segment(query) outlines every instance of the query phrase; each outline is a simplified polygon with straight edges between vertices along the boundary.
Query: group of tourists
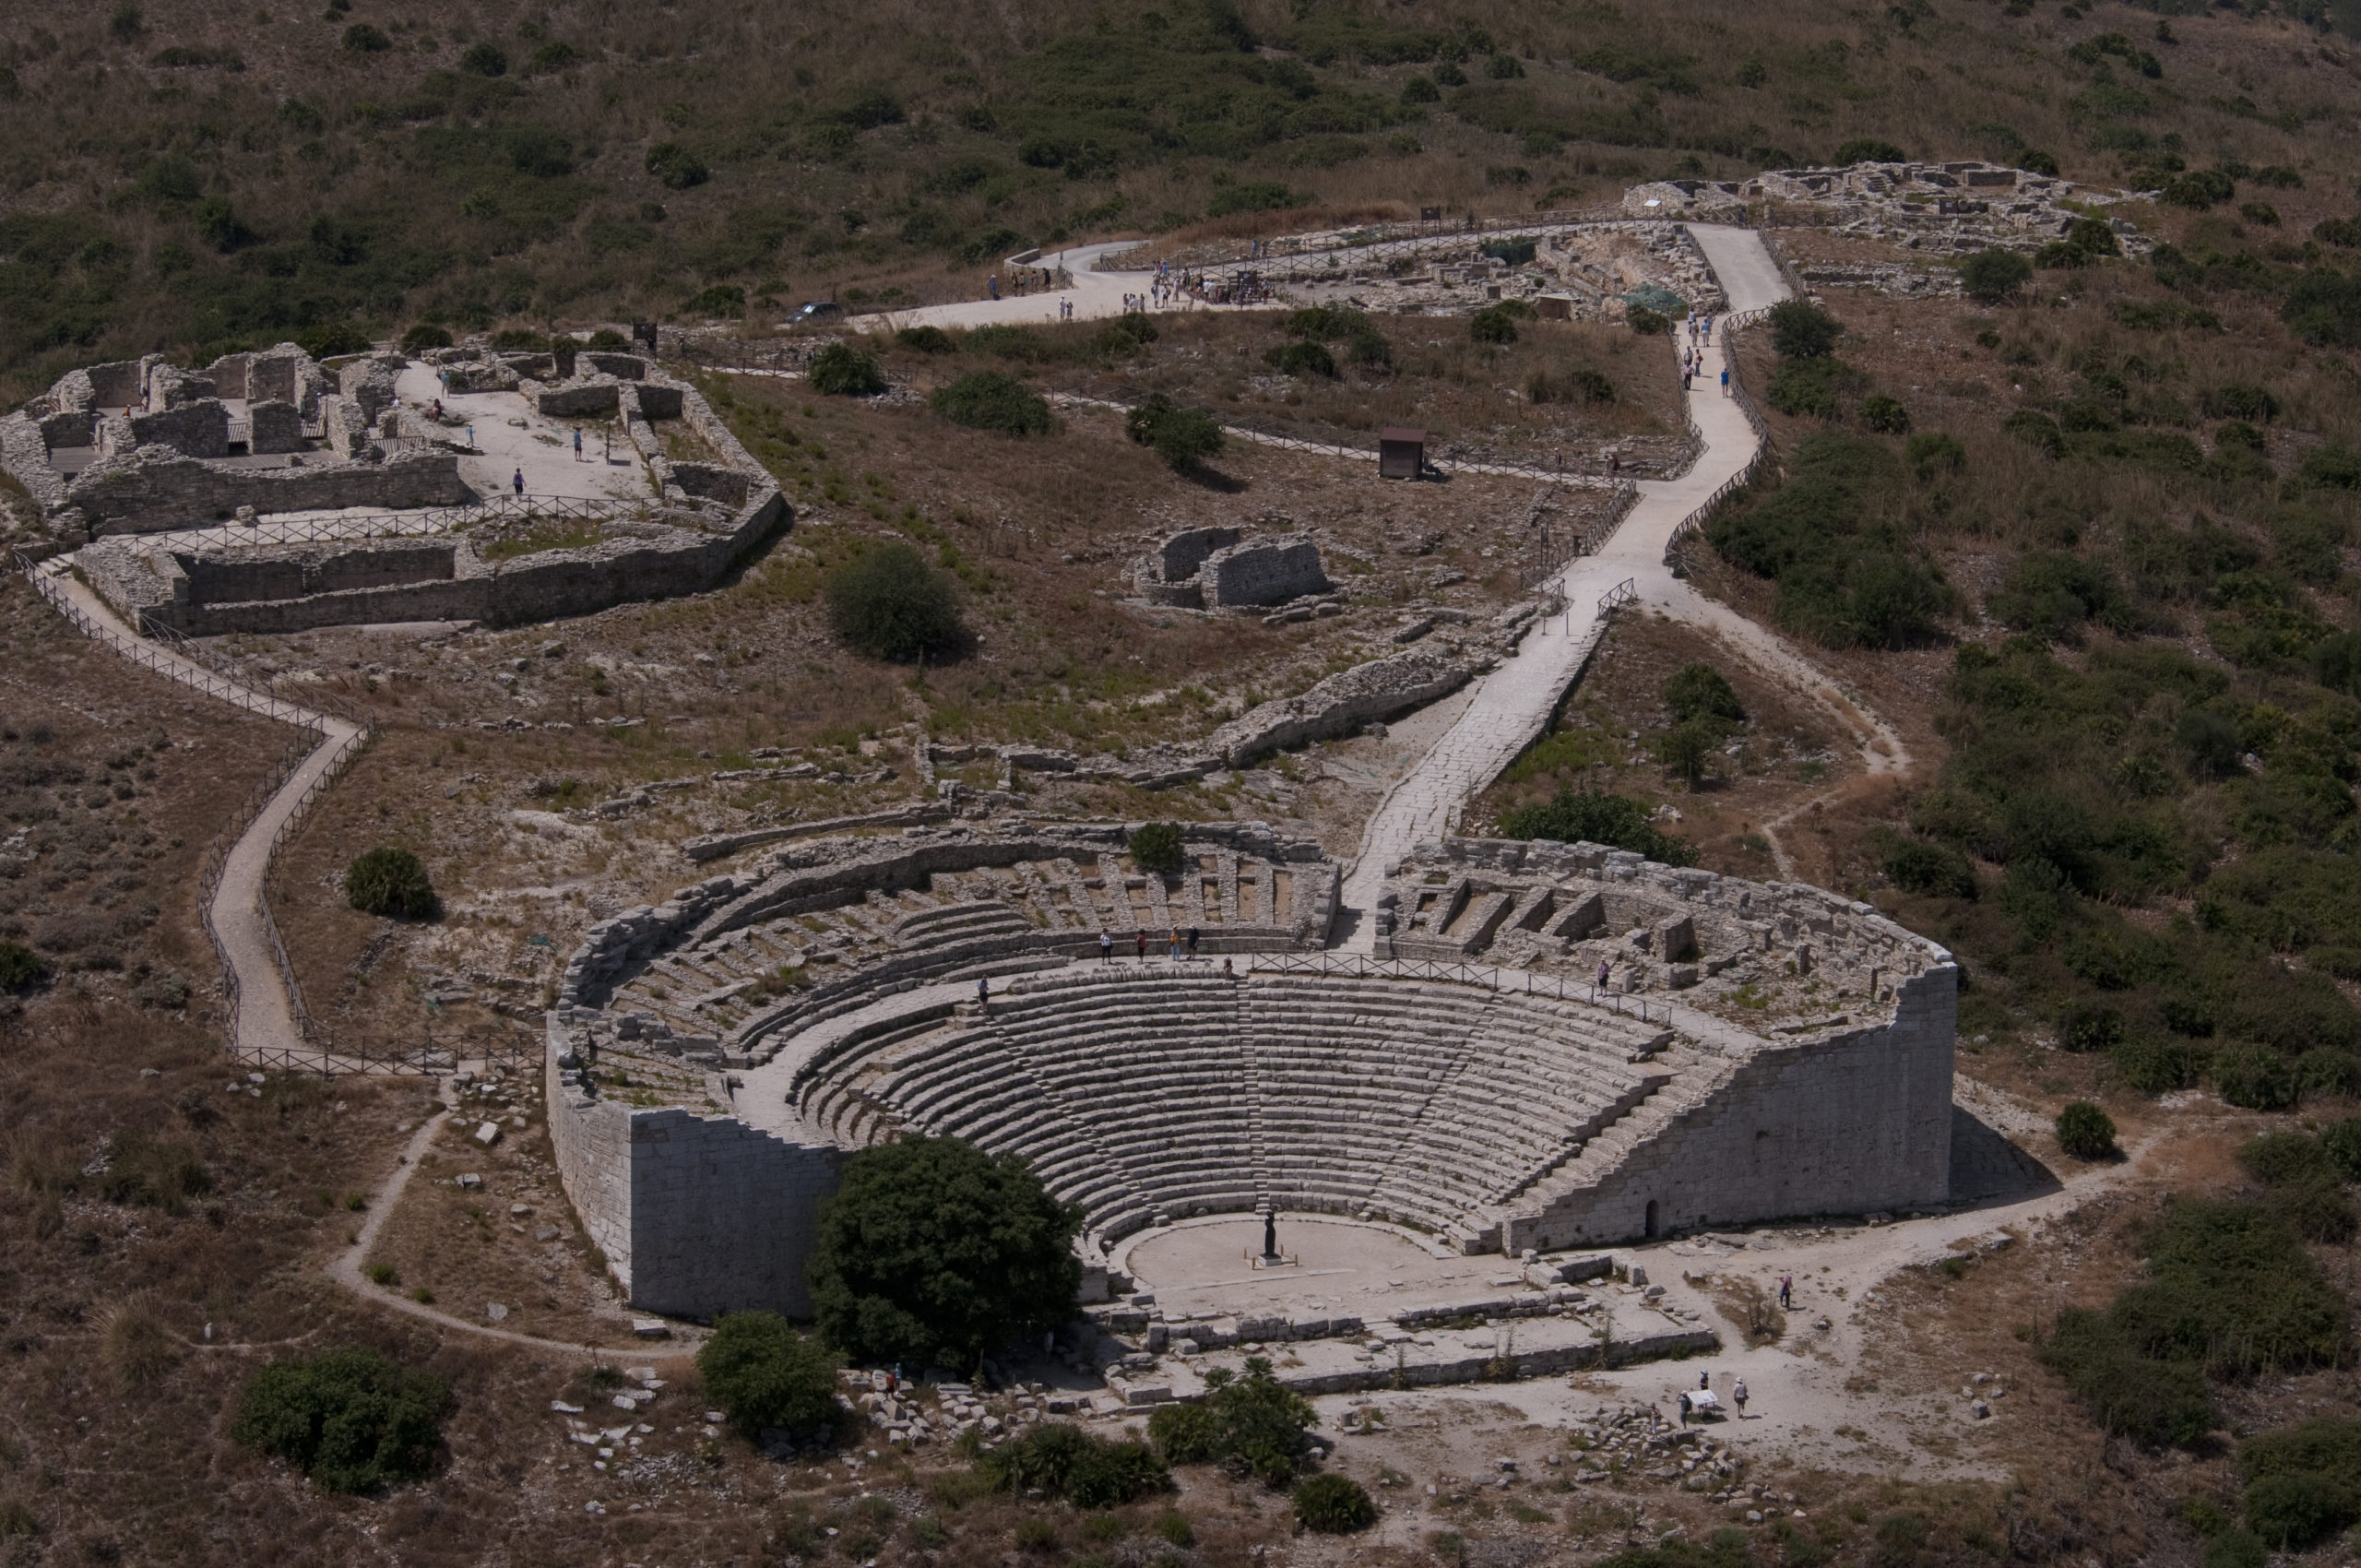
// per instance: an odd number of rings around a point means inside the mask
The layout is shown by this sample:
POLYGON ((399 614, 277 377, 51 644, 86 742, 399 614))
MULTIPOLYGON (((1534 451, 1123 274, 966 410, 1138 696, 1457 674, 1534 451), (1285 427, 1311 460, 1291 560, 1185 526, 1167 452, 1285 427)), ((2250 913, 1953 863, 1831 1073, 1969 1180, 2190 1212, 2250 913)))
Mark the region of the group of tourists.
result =
MULTIPOLYGON (((1170 961, 1179 962, 1185 956, 1193 959, 1197 955, 1202 934, 1201 928, 1194 926, 1183 930, 1176 926, 1170 930, 1168 939, 1168 954, 1170 961)), ((1117 943, 1111 932, 1101 931, 1098 943, 1102 964, 1112 964, 1117 943)), ((1142 962, 1146 962, 1150 940, 1148 932, 1143 927, 1134 932, 1136 958, 1142 962)), ((988 979, 979 977, 977 981, 977 1000, 979 1009, 989 1012, 991 992, 988 979)), ((1227 977, 1234 975, 1233 961, 1226 956, 1222 962, 1222 973, 1227 977)))

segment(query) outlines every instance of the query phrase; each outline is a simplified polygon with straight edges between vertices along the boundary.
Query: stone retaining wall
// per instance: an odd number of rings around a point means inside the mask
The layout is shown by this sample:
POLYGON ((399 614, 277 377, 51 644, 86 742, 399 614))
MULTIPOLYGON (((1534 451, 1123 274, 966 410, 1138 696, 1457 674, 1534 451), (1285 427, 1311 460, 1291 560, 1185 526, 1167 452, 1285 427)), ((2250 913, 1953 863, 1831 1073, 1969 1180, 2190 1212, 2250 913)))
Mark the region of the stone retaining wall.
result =
POLYGON ((817 1206, 836 1189, 842 1155, 833 1148, 793 1144, 731 1118, 707 1118, 676 1108, 634 1108, 595 1097, 582 1087, 562 1028, 552 1015, 545 1071, 550 1127, 560 1177, 581 1221, 636 1309, 706 1320, 733 1310, 760 1307, 806 1318, 813 1311, 804 1273, 816 1236, 817 1206))
POLYGON ((243 506, 260 514, 361 507, 407 509, 463 505, 476 499, 458 476, 457 457, 449 453, 406 453, 381 462, 326 462, 287 468, 219 469, 169 447, 153 445, 101 458, 67 484, 64 504, 78 507, 89 517, 92 536, 179 529, 231 517, 243 506))

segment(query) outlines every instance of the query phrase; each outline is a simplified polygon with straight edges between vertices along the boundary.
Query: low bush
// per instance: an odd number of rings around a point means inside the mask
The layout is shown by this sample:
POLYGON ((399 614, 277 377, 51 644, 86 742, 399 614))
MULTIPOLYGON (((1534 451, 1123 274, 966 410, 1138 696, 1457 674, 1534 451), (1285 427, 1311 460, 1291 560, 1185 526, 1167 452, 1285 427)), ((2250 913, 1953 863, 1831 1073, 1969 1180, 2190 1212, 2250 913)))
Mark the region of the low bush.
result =
POLYGON ((1284 184, 1274 182, 1241 182, 1216 189, 1208 205, 1208 216, 1217 218, 1237 213, 1280 210, 1306 205, 1309 198, 1295 192, 1284 184))
POLYGON ((1687 865, 1694 856, 1686 842, 1664 833, 1653 825, 1649 810, 1642 802, 1608 793, 1568 788, 1560 788, 1550 800, 1511 810, 1501 818, 1500 832, 1505 837, 1596 843, 1632 851, 1667 865, 1687 865))
POLYGON ((1678 722, 1704 718, 1737 724, 1745 722, 1747 714, 1733 686, 1716 669, 1703 662, 1692 662, 1679 669, 1663 683, 1661 697, 1678 722))
POLYGON ((391 39, 380 29, 368 23, 355 23, 347 27, 341 37, 341 46, 348 53, 357 54, 383 53, 394 48, 391 39))
POLYGON ((1922 839, 1898 838, 1890 844, 1880 860, 1880 871, 1898 887, 1922 896, 1975 898, 1979 888, 1973 866, 1965 855, 1951 846, 1922 839))
POLYGON ((2060 1147, 2070 1157, 2088 1161, 2115 1158, 2118 1154, 2116 1125, 2101 1108, 2092 1102, 2076 1100, 2064 1107, 2056 1118, 2055 1128, 2060 1147))
POLYGON ((2039 1360, 2061 1376, 2103 1431, 2152 1447, 2196 1445, 2219 1420, 2202 1368, 2191 1360, 2152 1360, 2128 1343, 2103 1313, 2071 1307, 2061 1313, 2048 1339, 2040 1347, 2039 1360))
POLYGON ((0 942, 0 992, 18 993, 28 991, 40 983, 46 972, 44 963, 31 949, 15 942, 0 942))
POLYGON ((504 52, 490 42, 478 42, 463 52, 458 60, 458 69, 465 73, 486 77, 496 77, 505 75, 509 63, 504 52))
POLYGON ((931 566, 908 544, 890 542, 871 547, 827 576, 824 591, 833 629, 849 646, 873 657, 898 661, 955 653, 966 641, 958 586, 951 576, 931 566))
POLYGON ((667 141, 652 145, 644 159, 647 172, 667 188, 677 190, 692 188, 706 182, 711 177, 706 164, 697 154, 678 143, 667 141))
POLYGON ((2107 566, 2068 553, 2038 551, 2023 555, 2011 567, 2000 587, 1987 599, 1987 611, 2003 624, 2058 643, 2079 644, 2083 625, 2094 619, 2125 633, 2136 629, 2133 607, 2107 566))
POLYGON ((842 341, 826 344, 812 359, 807 374, 813 391, 828 396, 871 397, 882 394, 888 388, 886 380, 874 357, 842 341))
POLYGON ((1216 1368, 1206 1375, 1207 1395, 1201 1403, 1160 1406, 1149 1417, 1149 1435, 1162 1455, 1172 1464, 1219 1464, 1236 1475, 1252 1475, 1275 1489, 1293 1480, 1310 1465, 1311 1445, 1308 1429, 1318 1421, 1310 1402, 1279 1384, 1266 1358, 1249 1357, 1243 1377, 1232 1377, 1227 1369, 1216 1368))
POLYGON ((1163 874, 1180 872, 1184 862, 1184 848, 1181 830, 1177 824, 1158 821, 1146 823, 1129 834, 1127 849, 1143 872, 1163 874))
POLYGON ((2291 1108, 2299 1097, 2299 1085, 2291 1062, 2278 1051, 2260 1045, 2234 1046, 2214 1055, 2210 1073, 2219 1092, 2227 1103, 2248 1111, 2277 1111, 2291 1108))
POLYGON ((365 1494, 427 1475, 441 1442, 440 1421, 451 1399, 449 1384, 434 1373, 389 1362, 372 1351, 355 1348, 267 1366, 248 1380, 231 1427, 233 1440, 265 1454, 290 1461, 316 1484, 331 1491, 365 1494))
POLYGON ((956 351, 957 344, 948 332, 938 327, 921 326, 897 329, 895 339, 902 346, 931 354, 938 354, 956 351))
POLYGON ((977 1471, 996 1490, 1023 1495, 1036 1491, 1086 1510, 1114 1508, 1174 1488, 1167 1463, 1145 1443, 1135 1440, 1109 1441, 1062 1422, 1042 1424, 981 1455, 977 1471))
POLYGON ((2121 255, 2121 247, 2106 220, 2086 217, 2074 220, 2064 237, 2044 246, 2035 257, 2035 267, 2047 269, 2085 267, 2121 255))
POLYGON ((1515 343, 1520 337, 1516 324, 1519 313, 1512 310, 1506 302, 1480 309, 1470 318, 1469 332, 1471 339, 1479 344, 1504 345, 1515 343))
POLYGON ((2238 1466, 2246 1483, 2241 1503, 2248 1528, 2263 1542, 2279 1550, 2298 1550, 2314 1546, 2333 1533, 2361 1520, 2361 1421, 2327 1416, 2248 1439, 2239 1444, 2238 1466))
POLYGON ((1774 350, 1782 359, 1799 360, 1823 358, 1832 355, 1844 329, 1833 315, 1807 301, 1789 299, 1772 306, 1767 317, 1774 350))
POLYGON ((1192 470, 1222 450, 1225 439, 1218 424, 1203 410, 1177 405, 1162 394, 1152 394, 1126 415, 1125 434, 1133 443, 1151 447, 1176 473, 1192 470))
POLYGON ((1626 323, 1635 334, 1643 337, 1664 336, 1671 330, 1672 321, 1668 315, 1644 306, 1633 305, 1627 309, 1626 323))
POLYGON ((2277 1186, 2321 1176, 2337 1177, 2335 1163, 2321 1139, 2303 1131, 2286 1130, 2263 1133, 2248 1141, 2237 1152, 2238 1162, 2249 1174, 2268 1186, 2277 1186))
POLYGON ((2029 260, 2013 251, 1992 246, 1969 256, 1960 268, 1963 290, 1970 298, 1987 304, 1999 303, 2016 295, 2031 279, 2034 270, 2029 260))
POLYGON ((781 1314, 769 1311, 748 1311, 723 1315, 695 1359, 706 1393, 743 1436, 754 1440, 766 1429, 803 1431, 832 1425, 835 1420, 837 1357, 817 1338, 799 1334, 781 1314))
POLYGON ((1615 386, 1608 377, 1596 370, 1584 367, 1557 375, 1537 368, 1528 378, 1525 389, 1527 399, 1536 404, 1581 402, 1596 405, 1613 404, 1617 399, 1615 386))
POLYGON ((1907 434, 1911 422, 1906 407, 1897 399, 1886 394, 1872 394, 1861 400, 1858 412, 1862 426, 1873 432, 1885 434, 1907 434))
POLYGON ((1966 449, 1956 438, 1945 433, 1919 432, 1909 435, 1904 445, 1904 460, 1919 481, 1926 481, 1940 473, 1955 473, 1964 469, 1966 459, 1966 449))
POLYGON ((1363 1487, 1347 1476, 1331 1473, 1309 1477, 1298 1484, 1293 1494, 1294 1512, 1307 1530, 1325 1534, 1347 1534, 1370 1527, 1379 1517, 1374 1503, 1363 1487))
POLYGON ((1017 378, 997 371, 978 371, 963 376, 931 395, 931 406, 953 422, 968 428, 998 432, 1016 436, 1045 435, 1054 425, 1047 402, 1017 378))
POLYGON ((366 852, 350 863, 343 878, 343 890, 350 905, 363 913, 399 920, 421 921, 434 918, 442 907, 424 866, 411 850, 383 846, 366 852))
POLYGON ((1908 153, 1897 145, 1880 138, 1865 137, 1853 139, 1840 145, 1832 155, 1832 165, 1840 167, 1859 163, 1899 163, 1909 161, 1908 153))
POLYGON ((1298 340, 1273 347, 1263 355, 1265 363, 1284 374, 1291 375, 1308 375, 1335 379, 1338 374, 1334 359, 1327 349, 1319 342, 1298 340))
POLYGON ((404 353, 414 356, 429 350, 451 347, 453 339, 448 328, 430 324, 419 324, 409 328, 402 336, 399 345, 404 353))
POLYGON ((746 307, 746 294, 743 287, 733 284, 717 284, 706 288, 683 302, 682 310, 687 315, 720 317, 736 317, 743 315, 746 307))

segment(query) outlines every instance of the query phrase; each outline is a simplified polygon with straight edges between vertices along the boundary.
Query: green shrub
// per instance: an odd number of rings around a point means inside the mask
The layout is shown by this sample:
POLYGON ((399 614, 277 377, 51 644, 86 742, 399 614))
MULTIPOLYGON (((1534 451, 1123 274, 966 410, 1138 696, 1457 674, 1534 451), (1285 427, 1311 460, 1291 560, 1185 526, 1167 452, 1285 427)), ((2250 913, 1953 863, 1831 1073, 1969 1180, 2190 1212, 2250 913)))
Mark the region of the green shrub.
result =
POLYGON ((1742 724, 1748 716, 1733 686, 1716 669, 1701 661, 1683 666, 1665 682, 1660 695, 1677 721, 1704 718, 1742 724))
POLYGON ((478 42, 463 52, 457 63, 459 70, 465 73, 486 77, 496 77, 505 75, 509 62, 504 51, 491 42, 478 42))
POLYGON ((798 1334, 783 1316, 769 1311, 745 1311, 723 1315, 695 1359, 706 1393, 741 1433, 751 1440, 768 1429, 803 1431, 835 1423, 837 1358, 816 1338, 798 1334))
POLYGON ((1632 305, 1627 308, 1626 321, 1632 331, 1642 337, 1664 336, 1671 330, 1672 319, 1664 314, 1643 305, 1632 305))
POLYGON ((951 576, 930 565, 911 546, 897 541, 872 546, 827 576, 824 590, 833 630, 848 645, 873 657, 896 661, 955 653, 967 641, 957 583, 951 576))
POLYGON ((2078 268, 2092 266, 2104 259, 2120 255, 2120 245, 2106 220, 2083 216, 2073 220, 2065 236, 2044 246, 2036 255, 2035 266, 2042 268, 2078 268))
POLYGON ((1400 93, 1400 101, 1406 105, 1433 104, 1441 101, 1441 91, 1432 80, 1422 75, 1413 75, 1404 84, 1400 93))
POLYGON ((830 396, 873 397, 888 389, 885 378, 874 357, 842 341, 829 343, 813 355, 808 370, 809 384, 814 392, 830 396))
POLYGON ((1992 246, 1969 256, 1961 266, 1960 274, 1964 291, 1971 298, 1986 304, 2000 303, 2017 294, 2030 279, 2034 271, 2029 260, 2013 251, 1992 246))
POLYGON ((2361 273, 2348 275, 2325 267, 2317 267, 2301 274, 2288 291, 2281 307, 2282 321, 2299 337, 2316 347, 2351 348, 2361 345, 2361 273))
POLYGON ((2052 458, 2062 456, 2065 448, 2063 434, 2055 420, 2046 413, 2029 409, 2019 409, 2001 421, 2003 430, 2040 450, 2052 458))
POLYGON ((2248 1173, 2270 1187, 2327 1175, 2332 1177, 2337 1174, 2333 1158, 2321 1140, 2298 1130, 2267 1132, 2248 1140, 2237 1152, 2238 1161, 2248 1173))
POLYGON ((404 333, 400 340, 400 348, 404 353, 415 356, 429 350, 451 347, 453 340, 450 332, 443 327, 428 324, 420 324, 412 327, 404 333))
POLYGON ((1765 400, 1774 410, 1793 418, 1814 418, 1831 422, 1841 416, 1840 387, 1857 384, 1857 373, 1832 357, 1784 361, 1775 368, 1764 390, 1765 400))
POLYGON ((1909 161, 1908 154, 1896 145, 1881 138, 1855 138, 1840 145, 1832 156, 1832 165, 1840 167, 1859 163, 1898 163, 1909 161))
POLYGON ((685 314, 720 317, 742 316, 746 307, 746 294, 743 287, 733 284, 716 284, 704 289, 685 301, 682 308, 685 314))
POLYGON ((1298 340, 1273 347, 1264 354, 1264 362, 1284 374, 1294 375, 1310 375, 1335 379, 1337 373, 1335 363, 1328 350, 1318 342, 1298 340))
POLYGON ((1923 896, 1974 898, 1979 890, 1974 869, 1966 855, 1950 846, 1921 839, 1895 839, 1880 858, 1880 870, 1896 886, 1923 896))
POLYGON ((451 1400, 448 1383, 430 1372, 388 1362, 372 1351, 358 1348, 329 1352, 305 1360, 284 1361, 264 1368, 247 1381, 231 1431, 235 1442, 291 1462, 319 1486, 335 1492, 365 1493, 427 1475, 441 1442, 440 1422, 451 1400))
POLYGON ((1711 719, 1693 719, 1656 733, 1652 745, 1657 761, 1693 791, 1699 785, 1720 742, 1727 731, 1725 725, 1711 719))
POLYGON ((895 339, 902 346, 930 354, 938 354, 956 351, 957 344, 948 332, 938 327, 921 326, 897 329, 895 339))
POLYGON ((1780 302, 1770 309, 1767 318, 1775 352, 1782 358, 1799 360, 1831 356, 1844 328, 1830 313, 1805 301, 1791 299, 1780 302))
POLYGON ((368 334, 350 322, 335 321, 317 324, 299 330, 293 340, 315 360, 326 360, 342 356, 367 352, 373 346, 368 334))
POLYGON ((2278 1051, 2260 1046, 2237 1046, 2222 1051, 2213 1058, 2211 1070, 2216 1087, 2227 1103, 2245 1109, 2259 1111, 2286 1110, 2296 1102, 2298 1087, 2292 1064, 2278 1051))
POLYGON ((1014 1338, 1062 1324, 1073 1313, 1081 1270, 1073 1248, 1083 1211, 1052 1196, 1021 1157, 991 1156, 956 1138, 918 1137, 858 1151, 846 1160, 839 1190, 823 1206, 809 1275, 817 1324, 829 1340, 860 1360, 927 1362, 967 1369, 1014 1338))
POLYGON ((400 920, 422 921, 434 918, 442 908, 423 865, 410 850, 383 847, 365 852, 350 863, 343 879, 343 890, 350 905, 363 913, 400 920))
POLYGON ((2148 1446, 2195 1445, 2213 1429, 2218 1420, 2202 1368, 2193 1360, 2153 1360, 2138 1352, 2105 1313, 2070 1307, 2060 1313, 2050 1337, 2039 1347, 2039 1360, 2061 1376, 2102 1431, 2148 1446))
POLYGON ((2058 1022, 2059 1045, 2070 1052, 2086 1053, 2113 1051, 2124 1042, 2127 1031, 2121 1011, 2111 1004, 2084 1003, 2069 1008, 2058 1022))
POLYGON ((2306 1550, 2361 1518, 2361 1422, 2341 1418, 2316 1418, 2286 1429, 2248 1439, 2239 1445, 2238 1463, 2247 1483, 2241 1503, 2248 1528, 2265 1544, 2284 1550, 2306 1550))
POLYGON ((1488 306, 1476 312, 1470 320, 1469 332, 1472 340, 1480 344, 1505 345, 1517 342, 1519 336, 1516 325, 1517 314, 1503 303, 1488 306))
POLYGON ((0 942, 0 992, 20 993, 30 990, 41 981, 46 971, 42 961, 33 951, 19 944, 12 942, 0 942))
POLYGON ((1649 860, 1670 865, 1687 865, 1694 856, 1688 844, 1655 828, 1643 802, 1609 793, 1567 788, 1562 786, 1550 800, 1511 810, 1501 818, 1500 831, 1503 837, 1597 843, 1639 853, 1649 860))
POLYGON ((2243 1528, 2230 1528, 2212 1535, 2206 1541, 2201 1568, 2267 1568, 2269 1550, 2254 1534, 2243 1528))
POLYGON ((1127 849, 1143 872, 1163 874, 1178 873, 1183 867, 1185 855, 1181 828, 1176 824, 1159 821, 1146 823, 1129 834, 1127 849))
POLYGON ((2352 1240, 2360 1222, 2334 1176, 2324 1173, 2284 1183, 2272 1189, 2268 1205, 2272 1212, 2306 1241, 2323 1244, 2342 1244, 2352 1240))
POLYGON ((1216 218, 1238 213, 1280 210, 1308 205, 1309 198, 1293 191, 1284 184, 1273 182, 1242 182, 1217 188, 1208 206, 1208 216, 1216 218))
POLYGON ((2110 1118, 2095 1104, 2079 1100, 2069 1103, 2056 1118, 2056 1134, 2064 1152, 2076 1158, 2093 1160, 2114 1158, 2118 1152, 2116 1143, 2116 1128, 2110 1118))
POLYGON ((2361 1117, 2340 1120, 2326 1126, 2318 1134, 2319 1144, 2342 1181, 2361 1182, 2361 1117))
POLYGON ((368 23, 353 23, 346 29, 341 39, 341 47, 349 53, 366 54, 388 52, 393 46, 390 38, 381 30, 368 23))
POLYGON ((1019 437, 1048 434, 1054 426, 1048 403, 1018 379, 1000 371, 975 371, 931 394, 931 407, 953 422, 972 429, 1000 432, 1019 437))
POLYGON ((1109 1441, 1062 1422, 1037 1425, 1023 1435, 984 1454, 977 1470, 994 1489, 1022 1495, 1037 1490, 1052 1498, 1066 1500, 1086 1510, 1111 1508, 1133 1503, 1142 1497, 1173 1490, 1166 1462, 1145 1444, 1135 1440, 1109 1441))
POLYGON ((1311 1445, 1308 1429, 1318 1421, 1310 1402, 1282 1386, 1273 1375, 1269 1360, 1251 1356, 1242 1377, 1230 1377, 1227 1369, 1215 1369, 1207 1377, 1208 1395, 1198 1404, 1158 1407, 1149 1417, 1149 1435, 1160 1453, 1172 1464, 1216 1463, 1240 1476, 1252 1475, 1275 1489, 1293 1481, 1310 1465, 1311 1445))
POLYGON ((709 171, 705 161, 693 151, 678 143, 667 141, 652 145, 644 159, 647 172, 667 188, 678 190, 691 188, 706 183, 709 177, 709 171))
POLYGON ((1964 469, 1966 458, 1966 449, 1956 438, 1945 433, 1919 432, 1909 435, 1904 445, 1904 459, 1921 481, 1927 481, 1939 472, 1958 472, 1964 469))
POLYGON ((1553 375, 1545 370, 1536 370, 1528 378, 1525 389, 1527 399, 1536 404, 1581 402, 1596 405, 1612 404, 1618 399, 1615 386, 1606 375, 1593 368, 1580 367, 1560 375, 1553 375))
POLYGON ((1296 1485, 1293 1495, 1295 1514, 1307 1530, 1324 1534, 1347 1534, 1373 1526, 1378 1516, 1375 1505, 1361 1485, 1348 1477, 1332 1473, 1309 1477, 1296 1485))
POLYGON ((2130 607, 2112 572, 2104 564, 2062 552, 2034 552, 2021 557, 2011 567, 2000 587, 1987 599, 1987 609, 1996 620, 2014 630, 2029 632, 2053 642, 2080 643, 2083 624, 2095 619, 2129 629, 2130 607))
POLYGON ((1203 410, 1178 406, 1159 392, 1129 411, 1125 422, 1126 436, 1134 443, 1152 447, 1174 472, 1193 470, 1222 449, 1225 436, 1217 423, 1203 410))
POLYGON ((1897 399, 1884 394, 1873 394, 1861 400, 1859 416, 1864 428, 1883 434, 1906 434, 1910 427, 1910 417, 1905 407, 1897 399))
POLYGON ((1157 1516, 1150 1527, 1151 1533, 1170 1546, 1185 1549, 1194 1544, 1195 1537, 1192 1526, 1187 1516, 1174 1510, 1169 1510, 1157 1516))

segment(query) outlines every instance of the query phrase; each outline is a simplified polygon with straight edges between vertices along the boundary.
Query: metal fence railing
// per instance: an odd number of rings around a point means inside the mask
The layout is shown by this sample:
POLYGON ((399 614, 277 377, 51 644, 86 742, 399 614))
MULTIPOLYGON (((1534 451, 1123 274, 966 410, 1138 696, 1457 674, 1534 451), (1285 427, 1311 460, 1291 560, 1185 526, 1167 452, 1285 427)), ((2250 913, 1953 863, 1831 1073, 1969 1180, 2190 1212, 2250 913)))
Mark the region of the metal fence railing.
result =
POLYGON ((1383 959, 1360 955, 1323 950, 1307 953, 1264 953, 1252 956, 1251 970, 1344 978, 1427 980, 1468 985, 1495 992, 1542 995, 1563 1001, 1582 1002, 1651 1023, 1667 1023, 1672 1016, 1669 1007, 1637 995, 1606 990, 1588 981, 1522 969, 1421 959, 1383 959))
POLYGON ((1738 365, 1738 333, 1769 315, 1767 310, 1744 313, 1722 322, 1724 359, 1730 372, 1732 396, 1758 439, 1751 457, 1678 524, 1667 540, 1664 559, 1667 565, 1678 565, 1677 556, 1730 497, 1750 483, 1773 457, 1768 423, 1741 382, 1738 365))
POLYGON ((38 562, 12 550, 9 564, 79 633, 137 665, 194 691, 257 715, 294 726, 308 737, 287 749, 252 787, 201 858, 197 879, 198 919, 220 967, 228 1045, 237 1061, 257 1066, 320 1072, 420 1065, 426 1056, 406 1051, 394 1057, 334 1048, 318 1035, 267 897, 267 885, 288 844, 327 790, 374 736, 374 721, 330 692, 309 693, 307 704, 296 704, 216 671, 186 638, 166 628, 155 628, 162 646, 134 636, 84 611, 60 581, 59 562, 38 562), (245 1000, 243 985, 213 912, 231 853, 292 779, 309 766, 314 775, 271 835, 257 899, 257 913, 283 985, 301 1043, 294 1048, 243 1049, 240 1028, 245 1000))

